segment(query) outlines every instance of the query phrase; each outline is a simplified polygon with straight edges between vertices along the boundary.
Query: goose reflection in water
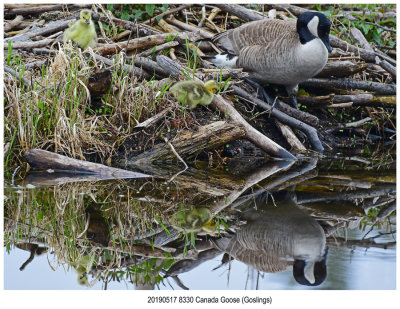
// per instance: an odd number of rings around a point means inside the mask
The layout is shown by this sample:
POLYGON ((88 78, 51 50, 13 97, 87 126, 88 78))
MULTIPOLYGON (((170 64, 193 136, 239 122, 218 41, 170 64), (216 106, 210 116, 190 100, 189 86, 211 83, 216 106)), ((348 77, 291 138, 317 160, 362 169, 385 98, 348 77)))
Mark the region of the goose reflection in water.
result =
POLYGON ((273 195, 273 200, 268 193, 264 193, 255 200, 257 211, 253 207, 242 212, 241 217, 248 222, 234 233, 236 234, 214 240, 214 245, 229 256, 246 264, 259 271, 272 273, 284 271, 291 267, 293 268, 293 276, 298 283, 303 285, 314 286, 320 285, 326 278, 327 273, 326 266, 327 249, 324 231, 317 221, 297 207, 295 193, 287 193, 279 200, 281 193, 273 195))

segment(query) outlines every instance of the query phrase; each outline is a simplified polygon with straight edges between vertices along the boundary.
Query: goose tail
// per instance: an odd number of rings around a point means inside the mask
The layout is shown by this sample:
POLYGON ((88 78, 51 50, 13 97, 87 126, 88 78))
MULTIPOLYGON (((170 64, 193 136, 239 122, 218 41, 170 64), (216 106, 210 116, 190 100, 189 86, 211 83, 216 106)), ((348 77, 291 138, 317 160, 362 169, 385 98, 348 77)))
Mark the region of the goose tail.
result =
POLYGON ((227 52, 225 52, 212 56, 201 56, 202 60, 206 60, 221 68, 236 68, 236 64, 238 57, 235 55, 231 54, 227 52))

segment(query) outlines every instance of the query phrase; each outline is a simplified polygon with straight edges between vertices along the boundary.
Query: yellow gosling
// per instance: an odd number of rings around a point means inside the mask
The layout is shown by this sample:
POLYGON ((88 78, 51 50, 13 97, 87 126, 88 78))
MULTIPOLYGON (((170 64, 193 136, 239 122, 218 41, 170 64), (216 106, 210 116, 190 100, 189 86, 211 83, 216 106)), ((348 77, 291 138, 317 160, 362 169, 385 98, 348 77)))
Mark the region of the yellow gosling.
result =
POLYGON ((178 82, 170 89, 175 98, 182 103, 187 106, 191 109, 195 108, 198 104, 206 106, 210 104, 213 98, 214 94, 218 91, 219 87, 218 83, 214 80, 209 80, 204 84, 199 81, 189 80, 187 81, 182 81, 178 82))
POLYGON ((86 9, 85 9, 80 12, 80 19, 74 23, 70 24, 68 29, 66 29, 64 33, 64 37, 63 41, 65 43, 71 40, 78 44, 78 46, 85 50, 88 47, 94 48, 97 42, 97 35, 95 29, 94 23, 91 19, 91 11, 86 9))

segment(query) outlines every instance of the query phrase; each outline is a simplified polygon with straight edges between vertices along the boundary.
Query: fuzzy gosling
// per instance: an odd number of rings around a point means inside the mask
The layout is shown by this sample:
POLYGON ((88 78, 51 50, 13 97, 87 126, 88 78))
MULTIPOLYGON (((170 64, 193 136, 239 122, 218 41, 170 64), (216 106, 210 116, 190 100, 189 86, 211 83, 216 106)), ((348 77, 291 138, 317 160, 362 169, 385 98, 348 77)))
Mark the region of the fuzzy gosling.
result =
POLYGON ((172 86, 170 90, 177 100, 181 102, 187 106, 191 109, 195 108, 198 104, 206 106, 210 104, 213 98, 214 94, 218 91, 219 87, 218 83, 214 80, 209 80, 204 85, 201 81, 188 80, 186 81, 181 81, 172 86))
POLYGON ((70 24, 68 29, 65 30, 64 35, 64 40, 63 38, 64 43, 71 40, 78 44, 79 48, 85 49, 88 47, 94 48, 96 44, 97 40, 97 35, 95 29, 94 23, 91 19, 91 10, 83 9, 80 13, 80 19, 74 23, 70 24))

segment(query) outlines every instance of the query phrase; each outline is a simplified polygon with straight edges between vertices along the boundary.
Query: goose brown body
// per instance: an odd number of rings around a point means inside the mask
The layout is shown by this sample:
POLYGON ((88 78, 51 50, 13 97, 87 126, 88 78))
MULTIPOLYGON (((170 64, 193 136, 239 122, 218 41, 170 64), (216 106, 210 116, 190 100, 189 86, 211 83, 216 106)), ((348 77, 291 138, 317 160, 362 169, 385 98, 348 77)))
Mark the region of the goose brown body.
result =
POLYGON ((251 79, 263 83, 267 82, 285 85, 291 88, 296 88, 298 84, 317 74, 322 70, 326 63, 328 58, 328 52, 321 40, 314 40, 304 45, 300 43, 299 35, 296 29, 296 21, 288 20, 268 20, 257 21, 246 24, 238 28, 224 32, 214 37, 213 41, 216 45, 225 49, 231 54, 238 56, 236 66, 242 68, 249 73, 251 79))

